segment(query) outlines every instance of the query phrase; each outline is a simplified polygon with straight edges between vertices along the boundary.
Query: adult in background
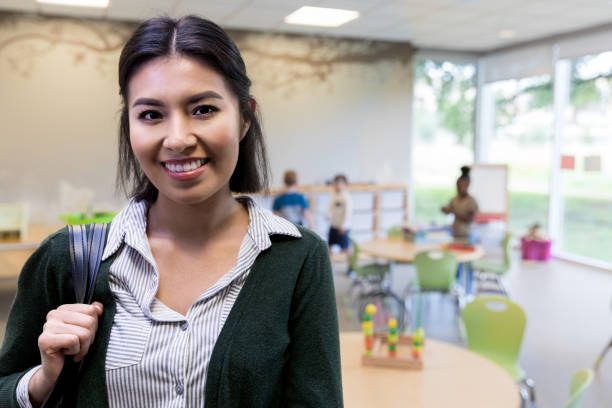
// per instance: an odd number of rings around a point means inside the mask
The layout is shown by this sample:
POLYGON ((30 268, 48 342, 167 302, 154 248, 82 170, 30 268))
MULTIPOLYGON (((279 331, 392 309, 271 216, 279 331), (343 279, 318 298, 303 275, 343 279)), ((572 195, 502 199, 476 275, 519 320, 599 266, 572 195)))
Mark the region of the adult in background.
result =
POLYGON ((471 232, 471 227, 478 210, 478 205, 475 199, 468 192, 470 184, 470 167, 464 165, 461 169, 461 174, 456 183, 457 195, 451 199, 447 205, 441 208, 441 211, 446 214, 453 214, 454 218, 452 226, 452 233, 455 240, 468 243, 472 241, 471 232))

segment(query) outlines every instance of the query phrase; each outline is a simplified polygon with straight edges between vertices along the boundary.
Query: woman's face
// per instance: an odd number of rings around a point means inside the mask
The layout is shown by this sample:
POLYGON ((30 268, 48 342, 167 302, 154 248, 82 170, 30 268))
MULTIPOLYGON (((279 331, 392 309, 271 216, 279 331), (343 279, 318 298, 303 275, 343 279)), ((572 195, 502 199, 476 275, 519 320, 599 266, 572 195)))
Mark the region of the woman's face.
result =
POLYGON ((178 55, 153 59, 141 67, 130 80, 128 87, 128 109, 131 147, 145 175, 159 191, 158 199, 168 199, 177 203, 192 204, 203 202, 213 196, 230 195, 229 182, 237 163, 240 141, 248 129, 249 124, 242 121, 237 98, 226 85, 222 76, 197 60, 190 57, 178 55))

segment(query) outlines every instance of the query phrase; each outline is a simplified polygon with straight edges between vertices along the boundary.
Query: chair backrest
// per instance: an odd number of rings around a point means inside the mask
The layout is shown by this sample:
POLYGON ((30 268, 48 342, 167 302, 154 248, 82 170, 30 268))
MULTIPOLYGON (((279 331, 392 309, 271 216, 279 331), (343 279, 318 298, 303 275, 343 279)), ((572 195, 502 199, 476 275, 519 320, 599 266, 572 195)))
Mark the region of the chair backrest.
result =
POLYGON ((506 268, 506 269, 510 269, 511 263, 511 242, 512 236, 510 232, 506 232, 501 242, 502 249, 503 255, 503 263, 506 268))
POLYGON ((387 231, 387 237, 390 238, 399 238, 403 237, 403 230, 401 226, 391 226, 387 231))
POLYGON ((455 255, 451 252, 436 250, 431 251, 426 251, 418 253, 415 257, 415 263, 419 288, 425 291, 447 291, 451 289, 455 280, 457 265, 457 261, 455 255))
POLYGON ((581 369, 574 374, 571 381, 570 388, 570 398, 565 406, 567 408, 577 408, 581 407, 582 403, 582 399, 586 391, 592 383, 594 375, 593 371, 589 369, 581 369))
POLYGON ((463 308, 461 312, 467 335, 468 349, 498 361, 518 361, 520 349, 522 343, 526 320, 525 312, 518 304, 503 296, 494 295, 478 296, 463 308))
POLYGON ((353 239, 349 237, 350 247, 351 248, 349 260, 349 265, 350 271, 356 271, 358 267, 359 254, 360 250, 359 246, 353 239))

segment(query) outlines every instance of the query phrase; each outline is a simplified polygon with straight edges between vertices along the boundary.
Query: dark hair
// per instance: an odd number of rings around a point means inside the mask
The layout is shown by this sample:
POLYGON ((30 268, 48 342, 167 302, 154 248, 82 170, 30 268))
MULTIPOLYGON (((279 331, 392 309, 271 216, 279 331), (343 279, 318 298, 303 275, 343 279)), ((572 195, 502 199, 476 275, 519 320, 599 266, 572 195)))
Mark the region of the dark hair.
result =
POLYGON ((297 183, 297 173, 293 170, 286 170, 284 174, 284 183, 287 187, 291 187, 297 183))
POLYGON ((173 19, 169 17, 156 17, 143 22, 135 31, 125 45, 121 53, 118 67, 120 92, 122 103, 119 131, 119 150, 117 184, 128 196, 132 196, 139 200, 155 201, 158 193, 157 188, 151 183, 143 172, 131 148, 128 109, 128 90, 129 82, 138 69, 152 59, 176 54, 195 58, 221 75, 238 100, 240 113, 243 120, 250 122, 250 127, 240 143, 238 161, 230 180, 229 187, 232 192, 252 193, 268 189, 269 175, 268 161, 259 116, 249 93, 251 82, 246 73, 246 68, 237 46, 223 29, 211 21, 195 16, 186 16, 179 19, 173 19))
POLYGON ((470 174, 471 168, 468 166, 463 166, 461 168, 460 167, 461 175, 459 178, 459 180, 465 180, 469 182, 470 180, 470 174))
POLYGON ((347 175, 341 174, 337 174, 336 176, 335 174, 333 181, 336 182, 343 182, 346 184, 348 184, 348 180, 346 176, 347 175))

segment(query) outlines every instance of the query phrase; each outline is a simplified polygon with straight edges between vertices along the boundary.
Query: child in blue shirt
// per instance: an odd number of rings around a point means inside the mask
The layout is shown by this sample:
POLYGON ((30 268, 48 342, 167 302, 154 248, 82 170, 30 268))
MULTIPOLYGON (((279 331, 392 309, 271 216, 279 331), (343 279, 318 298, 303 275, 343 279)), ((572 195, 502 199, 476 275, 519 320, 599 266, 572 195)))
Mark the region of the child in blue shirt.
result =
POLYGON ((286 188, 285 192, 274 199, 273 206, 274 213, 298 225, 311 226, 311 219, 309 210, 309 204, 305 196, 298 191, 297 173, 293 170, 289 170, 284 173, 284 183, 286 188))

